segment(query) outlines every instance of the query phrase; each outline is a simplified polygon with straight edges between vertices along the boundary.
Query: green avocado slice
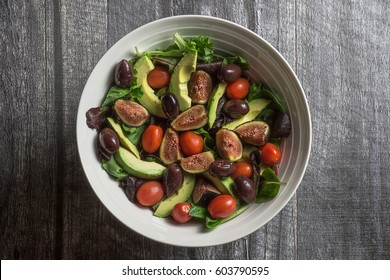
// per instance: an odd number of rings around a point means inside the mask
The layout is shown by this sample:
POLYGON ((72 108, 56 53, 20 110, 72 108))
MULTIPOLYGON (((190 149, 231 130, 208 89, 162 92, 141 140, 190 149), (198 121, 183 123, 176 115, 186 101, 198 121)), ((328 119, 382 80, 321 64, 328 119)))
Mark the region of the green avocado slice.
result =
POLYGON ((195 71, 196 67, 197 57, 197 51, 191 51, 193 50, 187 52, 174 68, 169 86, 170 92, 175 96, 179 103, 180 111, 184 111, 191 107, 192 100, 188 95, 188 90, 187 85, 191 77, 191 74, 195 71))
POLYGON ((220 83, 219 83, 215 90, 213 92, 210 98, 208 105, 209 116, 208 125, 211 129, 216 119, 216 114, 218 103, 220 99, 223 95, 225 92, 227 85, 226 83, 222 82, 220 83))
POLYGON ((155 162, 149 162, 139 159, 132 153, 126 149, 121 146, 118 151, 114 154, 115 159, 120 166, 127 172, 139 178, 146 179, 152 179, 161 178, 166 168, 162 165, 155 162))
POLYGON ((257 117, 263 109, 265 109, 271 102, 271 100, 265 99, 254 99, 248 103, 250 109, 248 113, 244 116, 229 123, 222 127, 231 130, 233 130, 240 125, 247 122, 251 121, 257 117))
POLYGON ((213 183, 221 193, 226 194, 230 194, 234 196, 234 189, 233 191, 234 185, 234 180, 230 177, 228 177, 220 179, 211 175, 207 170, 206 172, 202 173, 204 177, 208 179, 212 183, 213 183))
POLYGON ((154 213, 155 216, 160 217, 166 217, 170 215, 174 206, 178 203, 184 202, 187 201, 191 194, 193 190, 195 183, 195 176, 190 174, 185 174, 184 176, 182 185, 180 189, 174 194, 160 202, 156 209, 154 213))
POLYGON ((114 130, 118 136, 121 144, 130 151, 139 159, 140 159, 140 157, 139 152, 137 148, 124 134, 122 129, 120 125, 115 122, 112 118, 107 118, 108 122, 110 125, 114 130))
POLYGON ((155 115, 159 117, 166 118, 166 116, 163 110, 160 99, 155 94, 153 89, 149 85, 147 80, 147 76, 150 71, 154 69, 154 66, 151 60, 146 56, 141 56, 137 61, 134 66, 134 71, 137 83, 137 87, 142 86, 143 94, 141 98, 139 98, 139 102, 147 109, 149 113, 155 115))

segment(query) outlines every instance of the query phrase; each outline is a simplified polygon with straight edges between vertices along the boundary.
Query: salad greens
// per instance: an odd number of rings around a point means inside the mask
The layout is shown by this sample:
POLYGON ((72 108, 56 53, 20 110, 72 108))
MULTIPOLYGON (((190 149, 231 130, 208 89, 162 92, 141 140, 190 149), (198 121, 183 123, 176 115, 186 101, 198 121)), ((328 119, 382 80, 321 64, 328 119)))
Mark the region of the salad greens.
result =
MULTIPOLYGON (((203 103, 190 96, 190 83, 197 64, 210 65, 221 68, 233 65, 240 70, 236 82, 241 76, 241 70, 249 70, 249 62, 239 55, 229 56, 216 53, 212 40, 206 36, 198 36, 187 39, 176 33, 173 37, 173 43, 166 48, 142 52, 136 47, 136 56, 124 63, 141 64, 142 70, 134 69, 132 80, 129 87, 124 87, 117 83, 109 89, 100 107, 91 109, 87 114, 87 122, 90 127, 99 130, 99 152, 103 149, 106 153, 101 155, 101 167, 111 176, 125 185, 126 191, 135 194, 142 180, 164 185, 164 194, 168 191, 167 182, 175 181, 175 174, 166 175, 174 169, 184 173, 184 182, 180 181, 182 185, 172 193, 150 205, 164 213, 176 213, 171 201, 186 203, 192 206, 187 214, 195 219, 203 221, 207 228, 211 229, 238 216, 254 203, 262 203, 272 200, 278 195, 282 183, 274 172, 276 163, 272 164, 256 159, 256 151, 262 157, 263 153, 259 147, 269 143, 275 143, 277 150, 283 138, 279 137, 269 139, 270 128, 267 123, 278 112, 287 113, 286 103, 279 97, 278 93, 260 82, 252 82, 241 78, 250 86, 244 97, 231 97, 228 93, 230 83, 223 79, 220 74, 222 70, 209 79, 213 90, 220 84, 222 89, 217 97, 207 97, 203 103), (198 107, 210 108, 210 103, 214 102, 212 106, 219 109, 218 114, 206 108, 206 114, 212 115, 217 120, 208 127, 204 124, 187 129, 176 129, 170 122, 178 119, 178 115, 184 113, 179 111, 178 104, 167 104, 176 108, 178 113, 172 118, 166 119, 168 114, 164 98, 170 93, 172 80, 170 75, 179 67, 192 70, 188 73, 181 69, 177 72, 184 71, 178 77, 180 93, 191 97, 189 108, 185 111, 192 120, 200 117, 187 113, 191 108, 198 107), (253 175, 239 175, 238 177, 247 177, 247 181, 256 189, 254 195, 249 202, 237 191, 239 182, 232 171, 226 176, 219 176, 208 167, 217 160, 226 160, 230 165, 239 166, 232 161, 243 161, 250 165, 253 175), (197 177, 211 184, 200 191, 211 191, 212 195, 226 194, 236 201, 235 207, 228 216, 212 215, 208 204, 195 199, 197 177), (236 147, 231 142, 239 141, 243 151, 237 158, 230 161, 220 153, 220 145, 217 141, 218 133, 223 128, 236 136, 230 142, 225 140, 233 151, 236 147), (238 100, 246 106, 257 103, 265 104, 250 118, 244 118, 248 111, 240 117, 232 117, 224 106, 224 102, 238 100), (260 144, 252 142, 239 133, 236 127, 251 122, 262 125, 265 141, 260 144), (183 158, 189 160, 193 155, 207 154, 212 163, 202 171, 187 169, 174 162, 183 163, 183 158), (165 68, 170 80, 160 87, 152 86, 148 79, 149 87, 142 87, 150 73, 156 69, 155 65, 165 68), (203 139, 201 148, 195 154, 184 150, 185 144, 179 137, 188 132, 198 135, 203 139), (107 118, 123 131, 120 142, 126 142, 132 147, 128 140, 134 145, 135 152, 119 146, 119 140, 115 138, 115 133, 104 128, 102 119, 107 118), (120 116, 116 111, 114 104, 118 99, 131 101, 133 107, 122 111, 120 116), (182 58, 189 52, 196 52, 193 65, 179 65, 182 58), (145 118, 136 126, 126 125, 122 118, 127 113, 130 118, 145 118), (143 135, 148 134, 149 145, 154 145, 154 134, 159 133, 158 146, 153 150, 146 146, 143 135), (234 120, 238 124, 234 128, 226 129, 225 124, 234 120), (157 117, 152 108, 159 108, 163 114, 157 117), (136 111, 134 104, 144 109, 144 115, 136 111), (163 146, 170 148, 166 154, 159 150, 163 146), (156 130, 149 134, 151 128, 156 130), (136 158, 137 148, 140 152, 136 158), (161 205, 169 208, 161 209, 161 205)), ((208 74, 202 74, 201 79, 207 79, 208 74)), ((191 163, 194 167, 199 159, 191 163)))

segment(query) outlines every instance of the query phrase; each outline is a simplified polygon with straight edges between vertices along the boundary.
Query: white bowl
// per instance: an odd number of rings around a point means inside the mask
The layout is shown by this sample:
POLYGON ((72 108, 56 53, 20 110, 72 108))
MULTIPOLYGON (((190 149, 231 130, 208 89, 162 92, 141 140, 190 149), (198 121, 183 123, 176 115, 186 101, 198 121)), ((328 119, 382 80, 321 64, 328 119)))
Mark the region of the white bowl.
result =
POLYGON ((84 88, 79 105, 77 120, 77 142, 82 165, 86 175, 94 191, 110 212, 131 229, 147 237, 163 243, 189 247, 208 246, 226 243, 239 239, 257 230, 273 218, 287 203, 293 195, 298 187, 304 174, 309 158, 311 143, 311 123, 309 109, 304 92, 294 72, 282 56, 268 43, 254 32, 234 23, 214 17, 189 15, 171 17, 158 20, 145 25, 126 35, 107 51, 93 70, 84 88), (172 36, 176 31, 185 37, 204 35, 211 37, 217 50, 238 54, 248 59, 251 68, 250 73, 251 77, 258 81, 263 81, 271 87, 280 91, 287 104, 292 123, 292 133, 284 143, 282 147, 283 158, 280 165, 279 178, 288 184, 281 187, 279 194, 274 200, 266 203, 253 205, 241 215, 226 223, 212 230, 205 230, 203 223, 191 223, 183 225, 177 225, 166 219, 155 217, 149 209, 141 208, 129 202, 124 193, 118 186, 118 182, 114 181, 101 168, 95 152, 96 131, 88 128, 86 124, 85 114, 88 109, 100 105, 112 81, 113 70, 117 62, 124 58, 132 58, 135 54, 135 47, 142 51, 165 47, 173 43, 172 36))

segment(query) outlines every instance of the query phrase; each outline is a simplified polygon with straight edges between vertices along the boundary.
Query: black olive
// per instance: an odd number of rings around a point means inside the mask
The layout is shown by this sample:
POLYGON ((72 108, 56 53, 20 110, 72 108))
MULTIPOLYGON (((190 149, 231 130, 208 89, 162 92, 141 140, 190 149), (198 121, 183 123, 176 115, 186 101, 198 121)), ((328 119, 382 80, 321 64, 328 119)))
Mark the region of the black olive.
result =
POLYGON ((169 120, 173 120, 174 119, 179 115, 180 111, 179 104, 175 96, 171 93, 166 93, 162 98, 161 103, 162 101, 162 107, 165 113, 169 120))
POLYGON ((216 160, 211 164, 209 168, 209 172, 212 176, 220 178, 222 178, 230 176, 234 173, 235 169, 235 167, 234 163, 228 160, 221 159, 217 159, 219 160, 216 160))
POLYGON ((174 193, 181 187, 183 180, 183 173, 180 167, 177 163, 173 163, 166 169, 163 175, 163 178, 162 183, 166 197, 170 196, 174 193))
POLYGON ((106 155, 110 155, 118 151, 119 147, 119 141, 118 137, 114 131, 110 128, 105 127, 99 134, 99 149, 102 153, 106 155))
POLYGON ((272 119, 272 123, 270 137, 272 138, 287 137, 290 135, 291 131, 291 122, 289 117, 287 114, 278 111, 273 114, 272 119))
POLYGON ((255 185, 250 179, 245 176, 240 176, 235 179, 235 185, 234 189, 236 194, 238 198, 246 203, 250 203, 255 199, 256 195, 256 189, 255 185))
POLYGON ((115 69, 115 82, 117 86, 125 88, 130 87, 131 84, 133 79, 133 68, 132 64, 127 61, 128 60, 122 59, 117 65, 115 69))
POLYGON ((249 107, 248 103, 243 100, 239 99, 231 99, 225 103, 223 107, 223 111, 227 116, 232 118, 235 119, 240 118, 247 114, 248 113, 250 108, 249 107))
POLYGON ((237 79, 241 77, 242 72, 241 67, 235 64, 228 64, 224 66, 223 66, 220 71, 220 79, 228 83, 236 81, 237 79))

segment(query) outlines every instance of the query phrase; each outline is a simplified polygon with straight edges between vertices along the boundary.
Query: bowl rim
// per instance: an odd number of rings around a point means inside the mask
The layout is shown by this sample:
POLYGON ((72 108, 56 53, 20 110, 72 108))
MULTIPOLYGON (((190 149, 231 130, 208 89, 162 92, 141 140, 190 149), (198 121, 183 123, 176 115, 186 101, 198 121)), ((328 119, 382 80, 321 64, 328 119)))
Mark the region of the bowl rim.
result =
POLYGON ((312 143, 312 123, 310 111, 306 95, 301 83, 296 74, 290 65, 277 49, 262 37, 253 31, 237 23, 217 17, 204 15, 176 15, 162 18, 149 22, 132 30, 117 41, 105 51, 90 73, 86 82, 79 100, 76 121, 76 140, 79 159, 85 175, 89 184, 100 201, 111 214, 119 221, 131 230, 143 236, 160 243, 174 246, 187 247, 207 247, 220 245, 235 241, 245 237, 260 229, 281 212, 296 192, 301 183, 306 171, 310 159, 312 143), (132 34, 148 28, 153 25, 176 20, 184 20, 189 19, 209 20, 218 22, 233 26, 245 32, 249 32, 258 39, 270 49, 284 65, 293 79, 302 95, 302 105, 305 107, 303 111, 307 114, 306 118, 307 122, 307 144, 308 144, 306 156, 302 160, 301 167, 302 171, 297 178, 295 186, 293 190, 275 209, 273 215, 264 220, 264 222, 256 228, 246 232, 240 236, 226 239, 212 244, 200 245, 202 244, 193 244, 171 243, 158 237, 149 235, 128 225, 117 216, 104 202, 95 188, 91 184, 91 179, 87 172, 85 164, 82 157, 82 152, 80 142, 80 135, 82 130, 85 129, 85 113, 87 112, 82 111, 81 104, 82 99, 86 94, 87 85, 91 82, 92 78, 97 70, 98 66, 105 57, 109 55, 109 51, 119 44, 123 41, 127 41, 132 34))

